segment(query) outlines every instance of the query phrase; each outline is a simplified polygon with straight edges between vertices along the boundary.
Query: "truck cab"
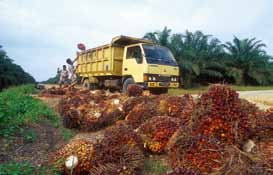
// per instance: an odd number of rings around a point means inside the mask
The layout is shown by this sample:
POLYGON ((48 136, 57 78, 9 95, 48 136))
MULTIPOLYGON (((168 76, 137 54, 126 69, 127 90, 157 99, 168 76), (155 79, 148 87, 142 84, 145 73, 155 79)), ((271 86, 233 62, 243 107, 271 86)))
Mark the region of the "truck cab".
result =
MULTIPOLYGON (((144 89, 148 89, 154 93, 164 93, 168 91, 168 88, 177 88, 179 85, 179 69, 175 59, 169 49, 165 47, 149 43, 139 43, 131 45, 125 47, 124 52, 122 70, 122 75, 125 77, 131 77, 131 79, 135 83, 142 85, 144 89)), ((125 82, 124 87, 128 86, 125 82)))

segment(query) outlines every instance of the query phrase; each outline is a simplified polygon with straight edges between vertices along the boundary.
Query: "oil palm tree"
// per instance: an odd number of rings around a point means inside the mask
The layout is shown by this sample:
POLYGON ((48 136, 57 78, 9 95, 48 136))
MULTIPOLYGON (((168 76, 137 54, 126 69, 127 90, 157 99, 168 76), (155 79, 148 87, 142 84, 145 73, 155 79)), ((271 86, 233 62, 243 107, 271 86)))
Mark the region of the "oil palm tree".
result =
POLYGON ((234 36, 233 42, 227 42, 224 46, 227 51, 228 55, 226 62, 229 68, 228 72, 228 76, 234 79, 236 84, 242 84, 247 85, 249 84, 266 85, 271 83, 273 79, 273 71, 270 65, 269 61, 271 57, 267 55, 264 49, 267 46, 260 40, 256 40, 256 38, 246 39, 240 39, 234 36))
POLYGON ((220 58, 223 57, 224 51, 222 45, 218 39, 214 38, 210 35, 204 35, 201 31, 197 31, 193 33, 186 30, 185 34, 175 34, 171 37, 170 46, 171 49, 177 59, 179 65, 184 79, 184 84, 190 86, 193 81, 219 81, 223 78, 223 74, 225 67, 219 63, 220 58))
POLYGON ((168 29, 167 27, 163 27, 165 28, 161 31, 153 32, 149 32, 145 34, 143 38, 146 39, 150 40, 157 44, 168 47, 169 45, 169 41, 171 33, 171 29, 168 29))

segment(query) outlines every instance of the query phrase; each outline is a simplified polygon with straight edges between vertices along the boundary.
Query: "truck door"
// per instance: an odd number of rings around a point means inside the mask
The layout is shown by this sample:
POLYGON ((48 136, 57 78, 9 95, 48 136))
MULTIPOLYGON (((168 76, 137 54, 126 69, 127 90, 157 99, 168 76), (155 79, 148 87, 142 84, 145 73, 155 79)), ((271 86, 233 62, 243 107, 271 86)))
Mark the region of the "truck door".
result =
POLYGON ((144 67, 144 62, 143 53, 141 48, 140 45, 136 45, 128 47, 127 47, 124 60, 123 61, 123 75, 131 75, 134 79, 135 82, 143 82, 143 76, 145 65, 144 67))

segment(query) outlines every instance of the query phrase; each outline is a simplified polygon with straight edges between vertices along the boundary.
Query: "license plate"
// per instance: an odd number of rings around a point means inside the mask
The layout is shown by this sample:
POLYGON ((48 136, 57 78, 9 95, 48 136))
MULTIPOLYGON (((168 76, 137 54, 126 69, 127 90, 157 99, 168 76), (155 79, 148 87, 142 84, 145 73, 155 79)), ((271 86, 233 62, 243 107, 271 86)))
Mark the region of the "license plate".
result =
POLYGON ((160 82, 159 84, 160 86, 164 86, 165 87, 170 85, 170 83, 168 82, 160 82))

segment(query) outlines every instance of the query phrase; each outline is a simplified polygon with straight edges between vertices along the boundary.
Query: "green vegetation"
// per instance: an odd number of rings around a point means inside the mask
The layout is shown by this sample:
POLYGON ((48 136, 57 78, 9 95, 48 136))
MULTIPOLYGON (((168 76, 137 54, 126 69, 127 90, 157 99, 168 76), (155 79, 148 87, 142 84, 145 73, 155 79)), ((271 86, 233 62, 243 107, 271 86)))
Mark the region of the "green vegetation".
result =
POLYGON ((47 167, 43 166, 38 168, 34 166, 30 163, 29 162, 25 162, 21 163, 12 162, 10 163, 0 164, 0 175, 31 175, 35 174, 40 175, 58 175, 58 173, 51 167, 47 167))
POLYGON ((174 34, 171 34, 171 30, 166 27, 162 30, 164 31, 150 32, 145 34, 144 38, 151 40, 156 43, 170 48, 178 63, 183 80, 182 83, 185 88, 192 87, 196 85, 206 85, 210 83, 220 83, 222 82, 230 84, 243 85, 273 85, 273 61, 272 56, 270 56, 264 51, 265 44, 255 38, 247 39, 240 39, 235 36, 232 42, 221 43, 221 41, 211 35, 207 35, 199 31, 194 32, 194 33, 187 31, 183 34, 178 33, 174 34))
POLYGON ((13 60, 8 57, 6 53, 2 48, 1 44, 0 47, 0 92, 1 90, 1 89, 6 88, 13 85, 17 85, 31 83, 35 83, 35 79, 29 74, 24 71, 20 66, 13 63, 13 60))
POLYGON ((35 172, 35 167, 29 163, 25 162, 26 163, 15 163, 1 164, 0 167, 0 175, 28 175, 33 174, 34 170, 35 172))
POLYGON ((39 100, 34 98, 30 96, 30 92, 31 93, 35 92, 35 89, 33 85, 25 85, 20 87, 7 89, 0 93, 0 136, 5 137, 13 136, 21 127, 23 125, 40 121, 44 120, 48 120, 54 123, 59 123, 57 115, 49 108, 39 100))
POLYGON ((32 129, 28 129, 26 130, 22 130, 21 134, 22 134, 25 141, 29 143, 30 142, 34 142, 36 140, 37 136, 36 132, 32 129))
POLYGON ((62 124, 59 128, 63 137, 63 138, 65 141, 69 141, 75 134, 75 132, 69 129, 63 127, 63 126, 62 124))
POLYGON ((23 126, 33 123, 41 122, 50 122, 54 126, 59 128, 61 133, 62 133, 65 140, 70 138, 75 134, 71 131, 63 128, 62 123, 60 117, 58 117, 56 113, 41 101, 32 97, 31 94, 36 93, 34 85, 24 85, 16 87, 7 89, 0 93, 0 137, 11 137, 18 133, 22 134, 27 141, 34 141, 36 136, 34 132, 31 129, 25 130, 23 126))
MULTIPOLYGON (((0 136, 3 144, 12 144, 14 139, 13 138, 19 135, 23 137, 25 143, 30 143, 35 142, 37 138, 37 134, 34 129, 31 128, 31 125, 37 123, 48 123, 57 128, 60 133, 65 141, 69 140, 70 138, 74 136, 74 132, 70 130, 63 127, 60 117, 56 113, 40 100, 33 97, 31 95, 37 93, 33 85, 23 85, 21 86, 15 87, 7 89, 0 93, 0 136)), ((38 175, 57 174, 51 167, 44 167, 46 166, 37 167, 28 162, 7 162, 0 165, 0 175, 19 175, 40 174, 38 175)))
POLYGON ((144 163, 144 172, 152 175, 159 175, 166 172, 171 169, 171 168, 166 165, 165 165, 159 160, 146 159, 144 163))

